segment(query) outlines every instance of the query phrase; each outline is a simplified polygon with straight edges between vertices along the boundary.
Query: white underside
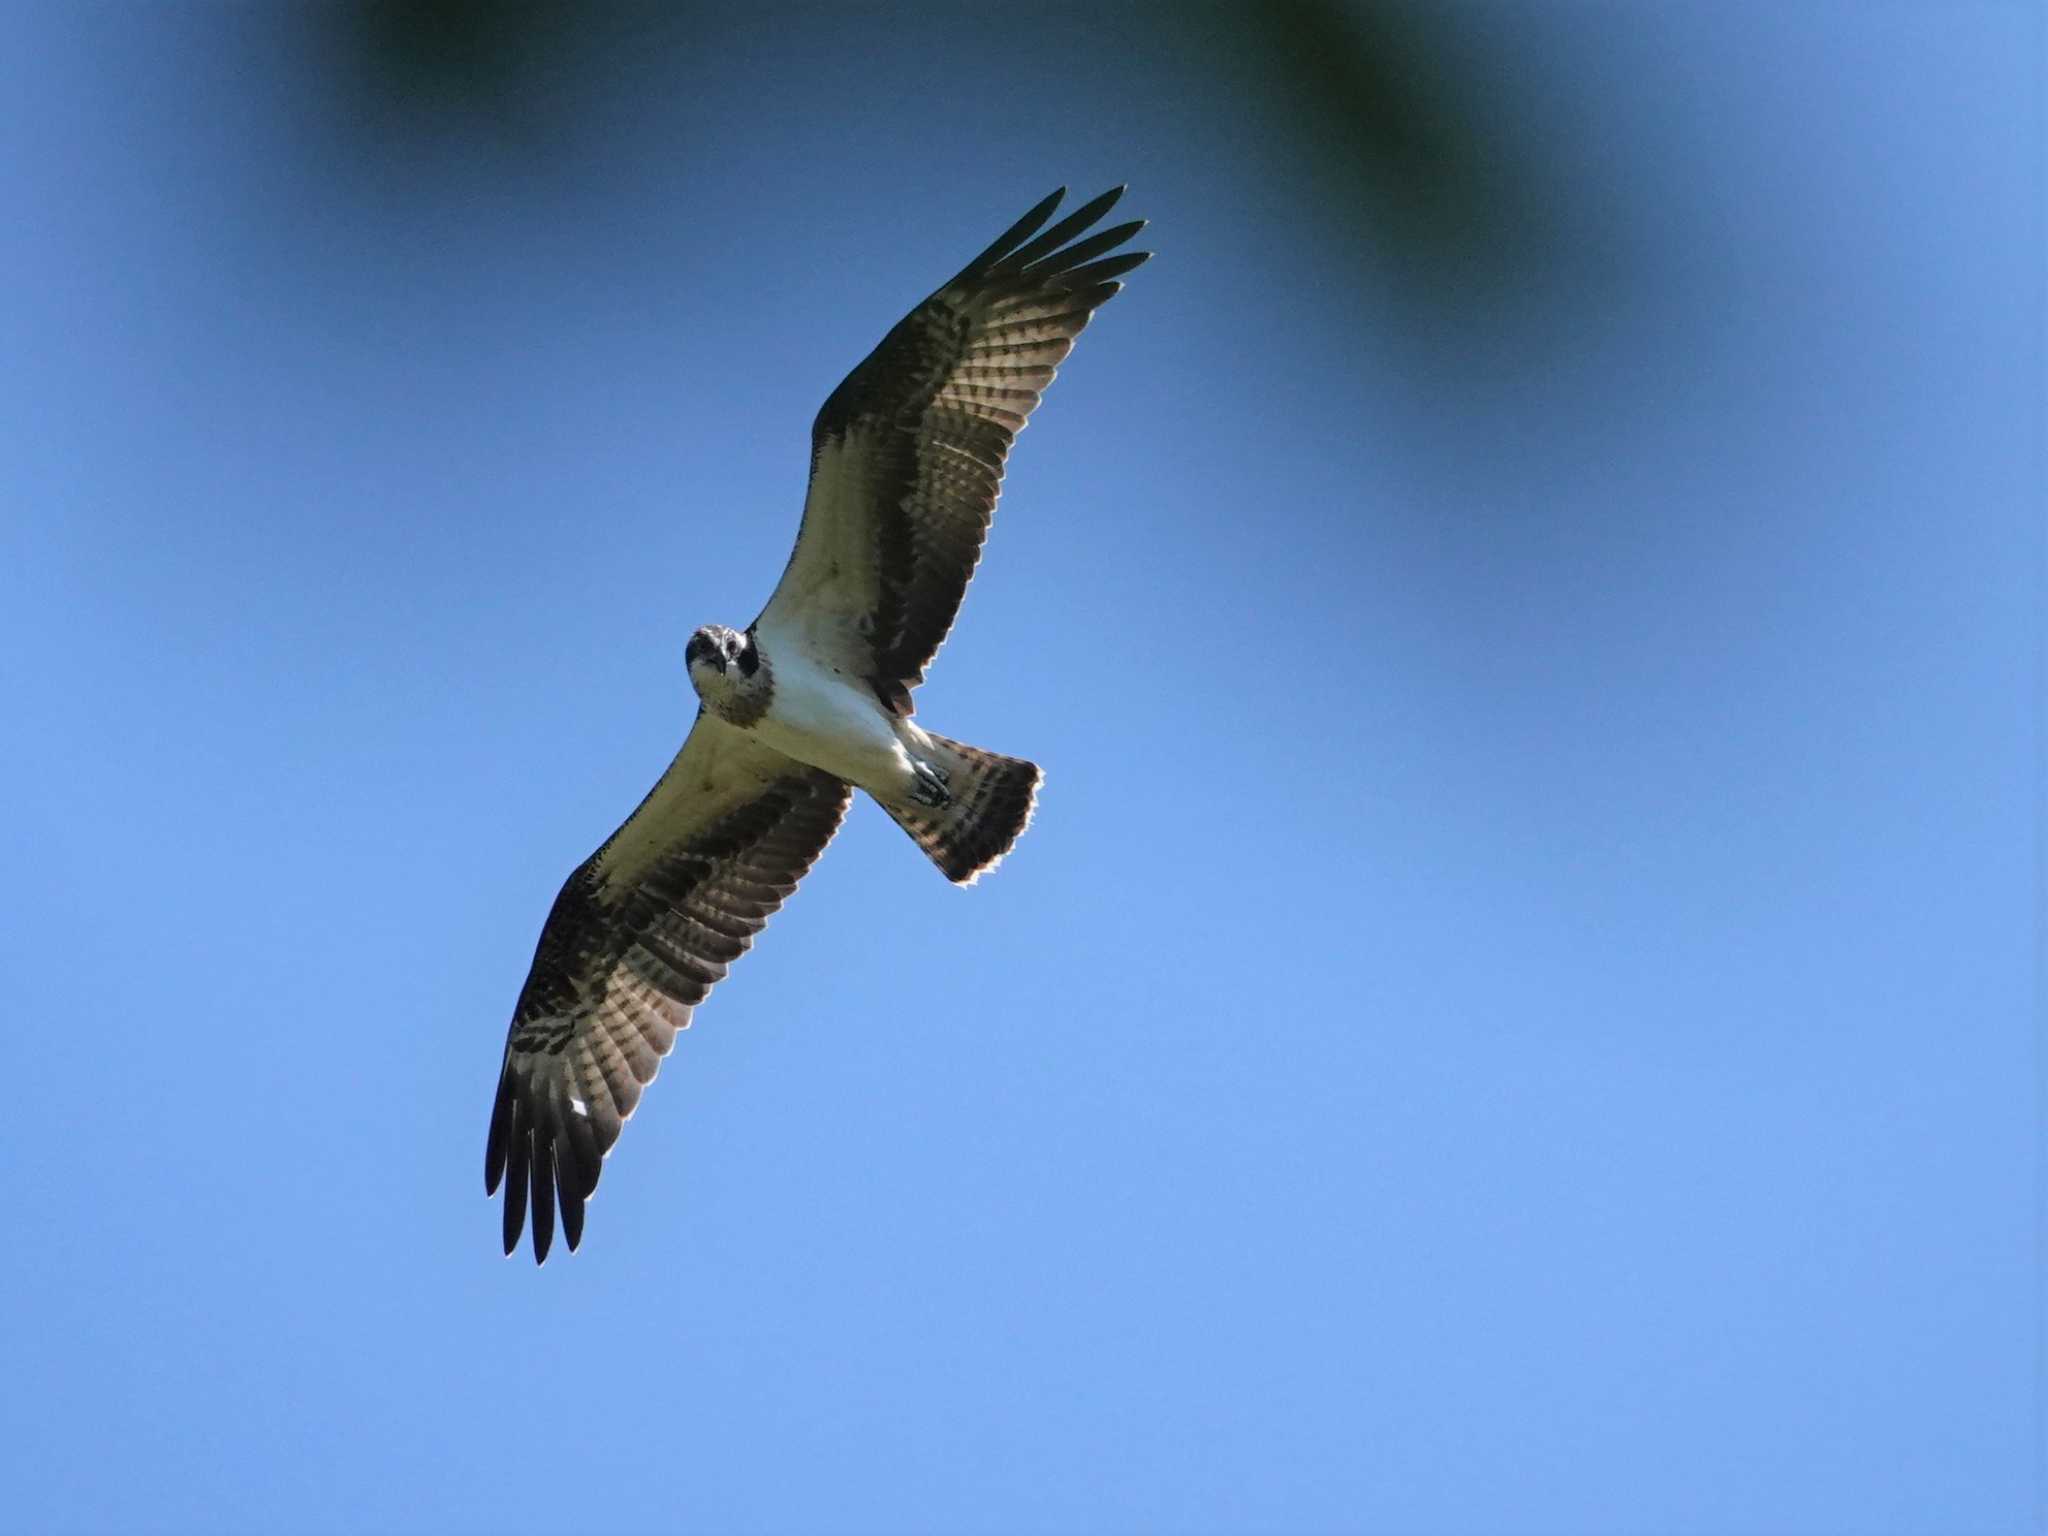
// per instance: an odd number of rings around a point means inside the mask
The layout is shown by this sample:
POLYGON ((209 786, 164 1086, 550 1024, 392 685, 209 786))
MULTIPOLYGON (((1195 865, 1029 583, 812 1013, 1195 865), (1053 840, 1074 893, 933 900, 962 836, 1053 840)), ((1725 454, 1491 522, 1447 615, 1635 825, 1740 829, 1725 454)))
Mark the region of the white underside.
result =
POLYGON ((905 745, 919 745, 924 734, 912 722, 889 715, 864 680, 846 677, 807 654, 807 649, 788 635, 757 634, 771 672, 774 688, 769 710, 751 730, 763 742, 790 757, 832 773, 884 799, 901 799, 915 783, 905 745))

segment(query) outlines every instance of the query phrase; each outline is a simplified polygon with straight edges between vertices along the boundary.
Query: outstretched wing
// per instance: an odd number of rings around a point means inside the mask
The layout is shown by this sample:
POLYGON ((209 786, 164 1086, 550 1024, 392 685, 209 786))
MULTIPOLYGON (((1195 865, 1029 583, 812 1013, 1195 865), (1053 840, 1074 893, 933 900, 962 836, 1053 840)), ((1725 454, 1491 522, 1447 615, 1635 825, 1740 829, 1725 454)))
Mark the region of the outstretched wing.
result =
POLYGON ((518 1245, 530 1194, 535 1261, 544 1261, 552 1240, 557 1202, 569 1248, 580 1243, 585 1205, 597 1183, 603 1159, 692 1011, 788 896, 838 828, 852 792, 844 782, 774 752, 715 717, 702 713, 667 772, 627 822, 569 878, 555 901, 513 1016, 488 1138, 485 1171, 487 1194, 507 1180, 503 1227, 506 1254, 518 1245))
POLYGON ((907 715, 909 695, 952 626, 990 525, 1008 450, 1094 311, 1121 289, 1117 278, 1148 259, 1146 251, 1105 256, 1144 226, 1136 220, 1079 239, 1122 195, 1117 187, 1038 234, 1065 192, 1050 195, 903 320, 827 400, 814 424, 812 474, 797 548, 757 627, 797 632, 853 675, 869 677, 883 699, 907 715))

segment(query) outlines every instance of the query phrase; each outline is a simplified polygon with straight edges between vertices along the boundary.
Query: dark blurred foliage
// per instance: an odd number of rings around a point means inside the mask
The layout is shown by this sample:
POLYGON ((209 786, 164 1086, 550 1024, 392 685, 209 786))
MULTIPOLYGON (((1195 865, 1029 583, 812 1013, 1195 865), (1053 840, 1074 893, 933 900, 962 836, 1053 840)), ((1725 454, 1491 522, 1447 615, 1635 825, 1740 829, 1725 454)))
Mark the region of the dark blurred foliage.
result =
POLYGON ((358 0, 302 13, 316 44, 328 52, 343 121, 377 125, 397 137, 455 134, 544 158, 574 140, 596 84, 627 55, 660 57, 697 46, 699 31, 712 14, 689 4, 582 5, 555 0, 358 0))
POLYGON ((1351 238, 1380 249, 1399 266, 1411 287, 1426 291, 1452 285, 1468 297, 1503 280, 1511 269, 1532 273, 1550 264, 1541 210, 1557 202, 1535 194, 1541 178, 1524 142, 1497 129, 1503 119, 1486 104, 1485 59, 1462 23, 1472 13, 1445 5, 1335 4, 1322 0, 1288 0, 1284 3, 1228 3, 1182 7, 1162 14, 1180 32, 1190 63, 1220 76, 1256 113, 1248 128, 1292 147, 1317 180, 1315 204, 1351 238))
POLYGON ((522 79, 548 58, 576 45, 588 34, 589 14, 565 4, 500 4, 483 0, 369 0, 341 12, 360 46, 366 85, 387 90, 394 99, 439 101, 456 106, 505 101, 522 94, 522 79))
MULTIPOLYGON (((1489 110, 1488 51, 1471 36, 1475 12, 1443 4, 1198 2, 1131 8, 1042 6, 1002 13, 945 5, 863 7, 880 49, 920 34, 959 38, 962 54, 984 67, 991 48, 1011 45, 1028 54, 1049 31, 1124 44, 1139 67, 1188 100, 1225 102, 1242 130, 1314 174, 1314 202, 1343 238, 1364 243, 1398 267, 1412 300, 1470 299, 1540 276, 1565 244, 1548 231, 1562 203, 1503 113, 1489 110)), ((324 12, 354 108, 402 133, 449 129, 496 135, 541 154, 576 138, 591 88, 691 53, 744 52, 749 30, 804 26, 810 8, 654 4, 590 5, 561 0, 363 0, 324 12)))

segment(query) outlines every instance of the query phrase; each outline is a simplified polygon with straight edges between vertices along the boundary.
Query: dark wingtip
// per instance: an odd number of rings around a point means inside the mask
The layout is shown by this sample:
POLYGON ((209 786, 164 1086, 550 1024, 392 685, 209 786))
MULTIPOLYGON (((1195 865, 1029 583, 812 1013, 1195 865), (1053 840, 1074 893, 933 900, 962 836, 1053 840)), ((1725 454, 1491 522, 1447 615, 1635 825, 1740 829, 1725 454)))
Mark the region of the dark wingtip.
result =
MULTIPOLYGON (((1128 191, 1128 183, 1112 187, 1066 215, 1052 228, 1043 227, 1067 194, 1067 186, 1058 187, 1009 228, 954 277, 954 283, 1000 273, 1018 273, 1045 258, 1097 222, 1128 191)), ((1069 265, 1076 265, 1145 227, 1142 220, 1124 227, 1121 234, 1103 244, 1083 244, 1061 258, 1069 265)))
POLYGON ((502 1239, 504 1252, 508 1257, 518 1248, 524 1228, 527 1197, 525 1170, 523 1164, 515 1163, 509 1185, 505 1192, 502 1216, 502 1239))
POLYGON ((1078 298, 1083 296, 1084 291, 1098 285, 1114 291, 1122 286, 1115 280, 1142 266, 1149 257, 1148 253, 1125 253, 1096 260, 1062 275, 1060 283, 1078 298))
POLYGON ((533 1243, 536 1265, 544 1263, 552 1244, 555 1226, 556 1202, 554 1146, 551 1137, 540 1131, 536 1131, 531 1183, 533 1228, 533 1243))
POLYGON ((1060 249, 1096 224, 1121 196, 1121 188, 1099 195, 1002 257, 1000 269, 1006 272, 1032 271, 1039 262, 1052 263, 1051 270, 1056 271, 1075 265, 1129 237, 1141 225, 1131 224, 1091 236, 1066 250, 1060 249))
POLYGON ((998 242, 997 246, 1010 246, 1029 238, 1058 207, 1067 194, 1067 187, 1063 185, 1056 188, 1017 220, 998 242))
POLYGON ((508 1256, 517 1248, 523 1228, 528 1197, 532 1132, 514 1096, 511 1100, 509 1132, 503 1145, 507 1175, 502 1222, 503 1249, 508 1256))
POLYGON ((509 1060, 501 1069, 488 1132, 485 1159, 485 1187, 487 1197, 495 1194, 506 1169, 508 1135, 512 1110, 512 1095, 508 1078, 509 1060))
POLYGON ((1008 258, 1015 248, 1031 238, 1063 199, 1067 189, 1062 185, 1044 198, 1015 222, 971 261, 953 281, 957 281, 995 266, 1008 258))

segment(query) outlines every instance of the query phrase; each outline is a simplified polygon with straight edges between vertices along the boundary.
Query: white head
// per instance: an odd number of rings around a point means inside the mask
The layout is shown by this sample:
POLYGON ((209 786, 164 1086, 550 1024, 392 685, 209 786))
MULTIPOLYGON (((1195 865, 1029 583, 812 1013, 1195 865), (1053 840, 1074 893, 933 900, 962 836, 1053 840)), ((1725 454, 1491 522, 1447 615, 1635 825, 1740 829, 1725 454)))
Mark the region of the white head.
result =
POLYGON ((694 632, 686 646, 685 657, 692 684, 708 709, 734 724, 751 725, 766 710, 772 687, 769 671, 751 633, 743 633, 720 625, 705 625, 694 632))

